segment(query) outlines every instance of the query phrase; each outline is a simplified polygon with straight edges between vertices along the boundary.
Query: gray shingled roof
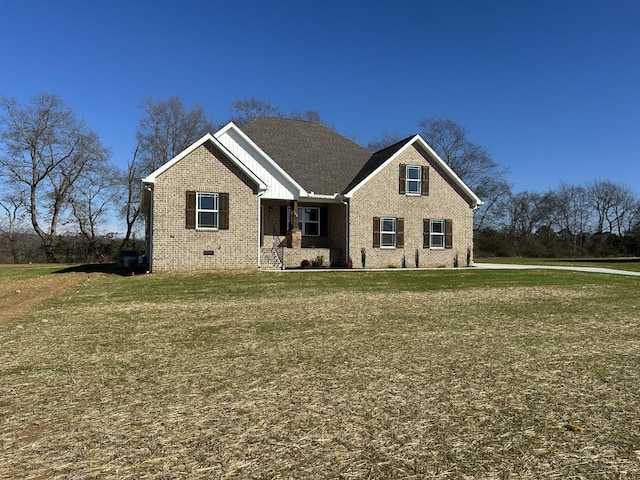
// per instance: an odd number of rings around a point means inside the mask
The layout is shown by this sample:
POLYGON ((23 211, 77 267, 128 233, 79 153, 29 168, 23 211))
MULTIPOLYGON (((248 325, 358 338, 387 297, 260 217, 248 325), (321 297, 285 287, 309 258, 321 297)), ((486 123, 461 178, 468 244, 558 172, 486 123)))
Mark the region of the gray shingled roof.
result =
POLYGON ((390 158, 412 139, 414 138, 414 136, 410 136, 371 155, 368 161, 364 165, 358 173, 346 187, 344 193, 348 192, 364 180, 380 166, 390 158))
POLYGON ((370 151, 330 129, 318 123, 300 120, 270 117, 260 117, 240 128, 240 129, 307 191, 322 194, 342 193, 353 181, 372 156, 370 151))

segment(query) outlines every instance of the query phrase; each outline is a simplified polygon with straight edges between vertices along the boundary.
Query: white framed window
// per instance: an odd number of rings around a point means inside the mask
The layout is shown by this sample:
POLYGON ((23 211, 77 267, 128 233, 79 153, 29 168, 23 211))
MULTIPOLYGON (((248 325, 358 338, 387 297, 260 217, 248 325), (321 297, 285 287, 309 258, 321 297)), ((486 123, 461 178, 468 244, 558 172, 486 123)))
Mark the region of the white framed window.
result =
POLYGON ((406 165, 406 195, 421 195, 422 187, 422 166, 418 166, 406 165))
POLYGON ((380 248, 392 249, 396 248, 404 248, 404 218, 400 217, 373 217, 373 248, 380 248))
POLYGON ((298 208, 298 227, 302 232, 302 236, 320 236, 320 209, 316 207, 306 207, 302 208, 298 208))
POLYGON ((218 229, 219 223, 219 198, 217 193, 205 193, 197 192, 196 213, 196 217, 197 221, 196 226, 197 229, 218 229))
POLYGON ((390 217, 381 217, 380 220, 380 248, 396 248, 397 239, 396 218, 390 217))
POLYGON ((432 249, 445 249, 445 243, 446 221, 442 219, 430 219, 430 232, 429 247, 432 249))

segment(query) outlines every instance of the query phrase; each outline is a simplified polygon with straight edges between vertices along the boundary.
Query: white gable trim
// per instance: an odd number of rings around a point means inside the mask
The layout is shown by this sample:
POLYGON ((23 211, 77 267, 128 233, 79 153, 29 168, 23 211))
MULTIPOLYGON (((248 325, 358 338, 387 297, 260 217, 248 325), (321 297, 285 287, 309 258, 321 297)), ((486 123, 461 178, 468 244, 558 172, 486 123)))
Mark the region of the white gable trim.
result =
POLYGON ((253 149, 258 154, 260 158, 254 158, 259 163, 264 163, 268 165, 270 169, 274 170, 296 190, 297 190, 297 197, 304 197, 310 194, 296 181, 276 162, 265 152, 247 135, 236 125, 232 122, 229 123, 216 132, 214 136, 219 139, 226 135, 232 137, 228 132, 231 131, 237 135, 253 149))
POLYGON ((160 167, 142 180, 145 183, 155 183, 156 178, 201 146, 207 142, 211 142, 217 147, 234 163, 257 184, 259 190, 263 191, 267 189, 267 185, 257 176, 233 155, 219 140, 209 133, 207 134, 160 167))
POLYGON ((377 168, 363 180, 346 193, 345 197, 349 198, 363 186, 372 178, 415 143, 417 143, 426 150, 428 151, 432 158, 430 159, 437 163, 451 179, 457 185, 473 200, 473 208, 480 207, 483 203, 480 199, 444 161, 439 156, 418 133, 412 139, 407 142, 404 146, 377 168))

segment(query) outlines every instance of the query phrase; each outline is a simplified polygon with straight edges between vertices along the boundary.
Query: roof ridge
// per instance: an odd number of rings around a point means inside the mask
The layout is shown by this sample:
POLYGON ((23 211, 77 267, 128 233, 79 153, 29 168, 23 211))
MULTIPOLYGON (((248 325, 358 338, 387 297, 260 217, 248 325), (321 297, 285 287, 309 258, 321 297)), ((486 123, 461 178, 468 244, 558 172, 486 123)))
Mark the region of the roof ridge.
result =
POLYGON ((254 142, 276 163, 307 191, 325 194, 334 194, 342 191, 345 185, 349 183, 370 157, 371 152, 361 145, 339 133, 334 129, 316 121, 278 117, 262 116, 239 128, 254 142))
POLYGON ((378 154, 385 151, 385 150, 392 149, 398 146, 398 145, 407 143, 410 140, 414 138, 417 134, 414 134, 385 147, 377 151, 374 151, 373 154, 374 155, 378 154))
MULTIPOLYGON (((243 126, 249 125, 261 119, 278 120, 284 121, 297 122, 309 124, 317 126, 329 131, 334 135, 336 135, 350 142, 358 147, 363 150, 370 151, 365 147, 361 145, 361 144, 350 138, 340 133, 333 127, 325 125, 324 123, 313 120, 285 117, 269 115, 260 115, 243 126)), ((414 135, 408 138, 413 138, 414 135)), ((242 129, 243 125, 239 128, 242 129)))

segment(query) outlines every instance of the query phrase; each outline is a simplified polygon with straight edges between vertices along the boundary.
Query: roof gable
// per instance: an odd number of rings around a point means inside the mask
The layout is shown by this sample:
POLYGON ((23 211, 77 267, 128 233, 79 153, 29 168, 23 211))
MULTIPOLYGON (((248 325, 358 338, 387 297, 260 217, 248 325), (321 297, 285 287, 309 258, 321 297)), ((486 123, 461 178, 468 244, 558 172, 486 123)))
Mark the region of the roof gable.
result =
POLYGON ((230 122, 213 135, 237 157, 237 158, 265 182, 268 188, 263 198, 293 199, 308 195, 304 188, 272 159, 250 138, 237 126, 232 122, 230 122))
POLYGON ((409 137, 372 154, 368 160, 346 188, 344 189, 344 193, 348 193, 355 189, 362 182, 369 178, 373 173, 378 171, 379 167, 384 164, 390 159, 414 137, 409 137))
POLYGON ((260 117, 240 129, 301 186, 309 193, 322 194, 332 194, 341 193, 371 156, 371 152, 323 125, 309 121, 271 117, 260 117))
POLYGON ((416 134, 381 150, 373 154, 347 187, 343 193, 346 197, 350 197, 380 171, 406 150, 413 145, 441 174, 452 182, 461 195, 466 197, 471 207, 475 208, 479 206, 483 203, 475 194, 449 166, 438 155, 424 140, 420 135, 416 134))
POLYGON ((264 190, 267 188, 266 184, 249 169, 219 141, 215 137, 208 133, 200 139, 187 148, 146 177, 142 179, 143 183, 155 183, 156 178, 189 155, 198 148, 209 142, 213 143, 216 147, 222 151, 224 155, 240 168, 251 180, 255 182, 259 190, 264 190))

